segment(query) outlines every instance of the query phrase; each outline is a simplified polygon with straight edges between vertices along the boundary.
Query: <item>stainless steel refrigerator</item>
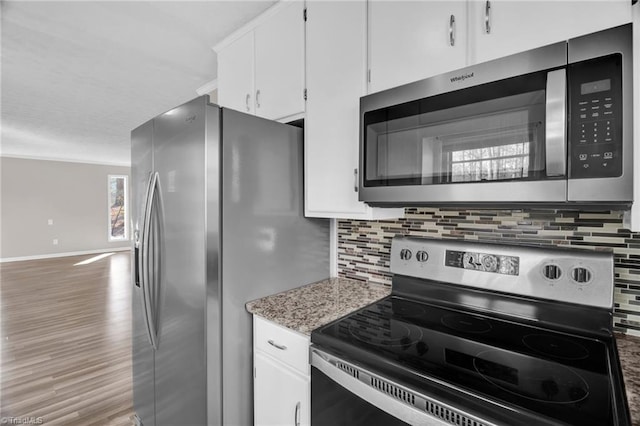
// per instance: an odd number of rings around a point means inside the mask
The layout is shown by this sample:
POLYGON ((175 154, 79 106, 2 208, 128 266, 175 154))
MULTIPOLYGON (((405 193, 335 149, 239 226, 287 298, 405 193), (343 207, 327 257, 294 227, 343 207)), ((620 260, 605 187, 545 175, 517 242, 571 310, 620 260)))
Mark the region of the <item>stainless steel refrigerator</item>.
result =
POLYGON ((131 208, 134 236, 132 279, 133 291, 133 396, 136 415, 143 425, 250 425, 253 421, 252 329, 250 316, 244 308, 247 301, 326 278, 329 273, 329 221, 303 218, 303 146, 302 129, 215 106, 204 95, 150 120, 132 131, 132 198, 131 208))

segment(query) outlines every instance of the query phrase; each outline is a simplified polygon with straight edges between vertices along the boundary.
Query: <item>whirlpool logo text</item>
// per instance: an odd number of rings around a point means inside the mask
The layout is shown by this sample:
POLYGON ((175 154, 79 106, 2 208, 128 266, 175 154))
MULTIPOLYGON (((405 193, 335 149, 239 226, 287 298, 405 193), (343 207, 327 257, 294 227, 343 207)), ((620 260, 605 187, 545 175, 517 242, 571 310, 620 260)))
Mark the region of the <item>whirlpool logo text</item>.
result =
POLYGON ((450 80, 452 83, 465 80, 469 78, 473 78, 474 77, 474 73, 472 71, 472 73, 460 75, 460 76, 451 77, 450 80))

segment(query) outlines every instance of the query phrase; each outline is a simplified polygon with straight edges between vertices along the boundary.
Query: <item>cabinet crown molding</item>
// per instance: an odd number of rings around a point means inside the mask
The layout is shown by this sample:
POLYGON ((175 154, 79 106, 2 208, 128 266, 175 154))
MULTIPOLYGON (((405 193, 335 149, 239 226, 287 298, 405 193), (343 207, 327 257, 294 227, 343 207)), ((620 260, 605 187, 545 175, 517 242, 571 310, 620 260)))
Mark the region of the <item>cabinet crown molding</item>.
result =
POLYGON ((220 42, 213 46, 212 50, 217 53, 221 51, 244 35, 252 31, 261 25, 265 21, 290 4, 296 2, 301 2, 304 0, 280 0, 275 4, 261 14, 232 33, 220 42))

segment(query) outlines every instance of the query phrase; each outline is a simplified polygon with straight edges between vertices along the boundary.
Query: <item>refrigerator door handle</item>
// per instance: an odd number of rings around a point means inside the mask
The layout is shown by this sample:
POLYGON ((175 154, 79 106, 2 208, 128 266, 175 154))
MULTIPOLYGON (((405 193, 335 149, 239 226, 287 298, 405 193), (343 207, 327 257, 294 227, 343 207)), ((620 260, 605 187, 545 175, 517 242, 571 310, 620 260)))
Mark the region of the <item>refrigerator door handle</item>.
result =
POLYGON ((152 190, 150 208, 151 206, 151 222, 150 220, 151 232, 153 237, 150 241, 150 253, 152 257, 149 262, 151 266, 151 279, 149 280, 150 296, 150 318, 151 330, 155 343, 155 349, 157 349, 159 344, 158 337, 158 321, 160 313, 160 308, 159 304, 160 298, 161 268, 162 258, 161 254, 162 246, 162 204, 159 195, 159 176, 157 172, 152 190))
POLYGON ((157 182, 158 176, 157 172, 151 173, 146 193, 143 220, 143 225, 141 242, 140 257, 143 307, 147 331, 150 343, 155 351, 157 349, 157 345, 155 329, 155 324, 153 320, 153 315, 151 309, 150 274, 149 270, 150 254, 151 211, 153 202, 153 196, 157 182))
POLYGON ((133 237, 134 239, 134 283, 136 287, 141 288, 140 257, 140 232, 136 225, 133 237))

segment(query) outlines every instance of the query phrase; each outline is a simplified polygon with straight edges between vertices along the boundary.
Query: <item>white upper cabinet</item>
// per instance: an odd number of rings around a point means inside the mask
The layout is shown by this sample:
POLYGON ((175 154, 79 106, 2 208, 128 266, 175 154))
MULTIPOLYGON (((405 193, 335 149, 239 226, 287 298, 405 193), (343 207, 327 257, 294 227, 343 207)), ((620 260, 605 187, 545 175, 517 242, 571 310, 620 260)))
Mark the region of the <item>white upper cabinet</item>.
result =
POLYGON ((279 3, 213 48, 218 54, 218 89, 220 105, 267 118, 284 121, 295 118, 304 112, 304 3, 300 1, 288 1, 279 3))
POLYGON ((450 0, 446 1, 370 1, 368 5, 369 9, 369 64, 370 72, 369 93, 375 92, 397 86, 462 67, 466 66, 467 44, 467 2, 463 0, 450 0))
POLYGON ((533 0, 524 1, 504 0, 469 0, 469 62, 473 64, 497 58, 612 27, 631 22, 631 0, 574 1, 568 0, 545 1, 533 0))
POLYGON ((254 94, 254 32, 248 32, 232 44, 218 53, 218 100, 219 104, 236 110, 253 114, 255 105, 254 94))
POLYGON ((306 78, 308 93, 305 123, 305 215, 315 217, 351 218, 360 219, 395 218, 403 216, 403 209, 390 209, 372 208, 358 200, 357 177, 359 150, 359 98, 366 93, 366 5, 365 1, 333 2, 309 1, 307 5, 306 54, 306 78))
POLYGON ((293 1, 261 25, 255 29, 255 67, 256 115, 268 118, 282 118, 304 112, 304 20, 303 16, 304 6, 303 1, 293 1))

